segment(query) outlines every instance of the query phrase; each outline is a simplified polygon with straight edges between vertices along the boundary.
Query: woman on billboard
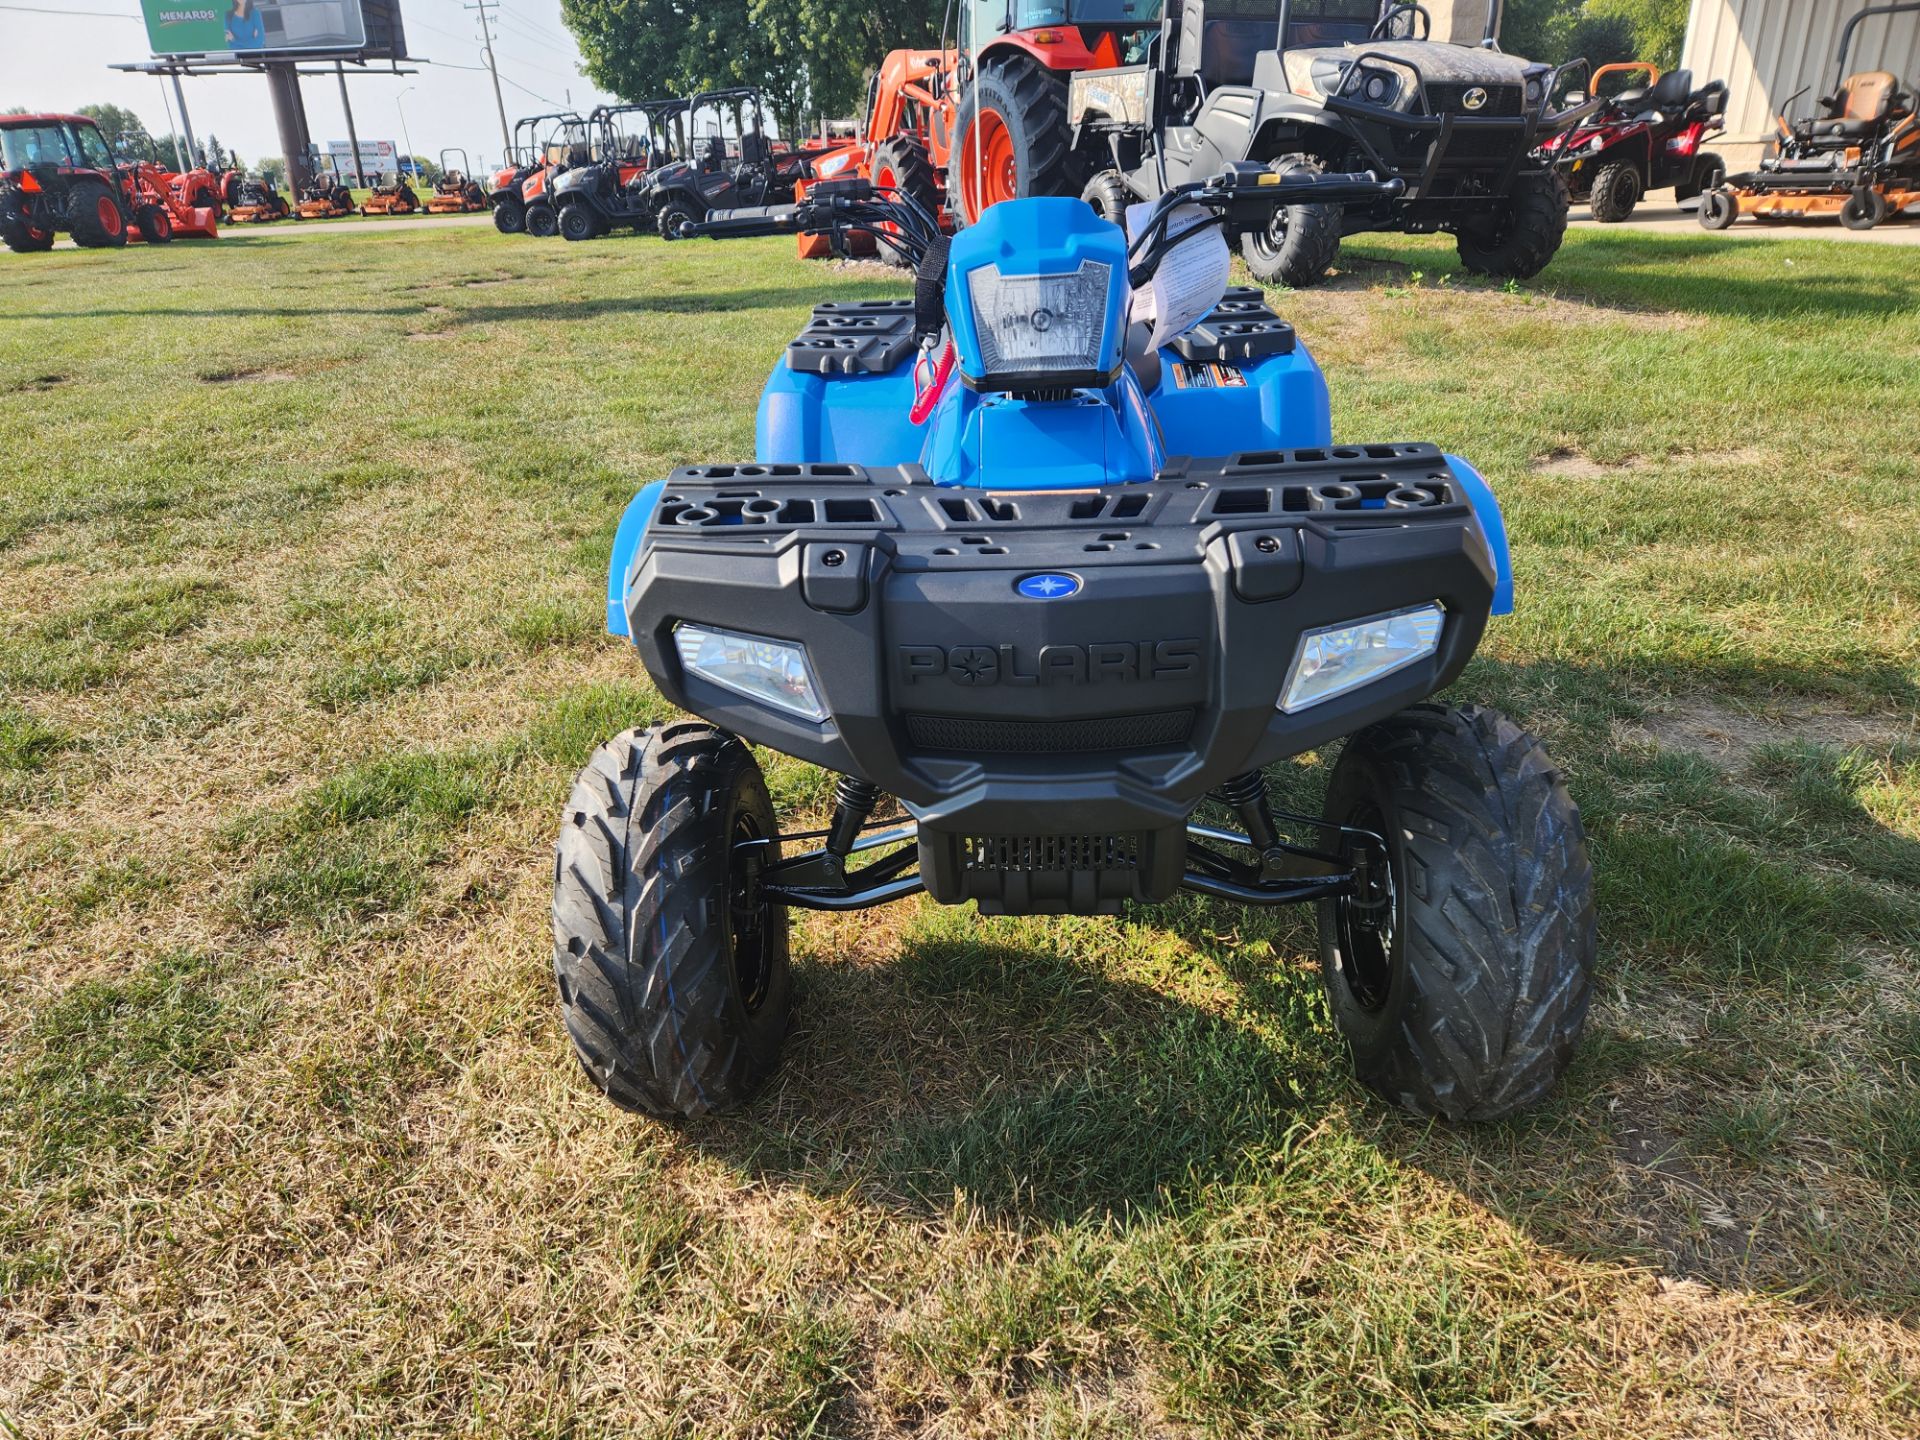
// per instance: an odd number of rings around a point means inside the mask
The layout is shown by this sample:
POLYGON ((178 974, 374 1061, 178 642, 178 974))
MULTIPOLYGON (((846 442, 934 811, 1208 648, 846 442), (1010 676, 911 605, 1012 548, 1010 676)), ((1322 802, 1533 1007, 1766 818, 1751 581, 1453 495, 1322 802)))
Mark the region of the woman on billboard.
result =
POLYGON ((231 50, 265 49, 265 36, 264 21, 253 0, 233 0, 224 22, 226 43, 231 50))

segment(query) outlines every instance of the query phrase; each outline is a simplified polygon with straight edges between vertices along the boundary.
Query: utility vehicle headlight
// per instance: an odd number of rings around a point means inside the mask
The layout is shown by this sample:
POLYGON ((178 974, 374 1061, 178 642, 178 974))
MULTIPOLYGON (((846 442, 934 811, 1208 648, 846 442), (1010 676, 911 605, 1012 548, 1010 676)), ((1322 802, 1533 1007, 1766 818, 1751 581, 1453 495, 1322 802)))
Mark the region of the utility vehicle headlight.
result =
POLYGON ((1084 259, 1074 273, 1006 277, 993 265, 980 266, 967 274, 969 295, 986 376, 1103 373, 1109 368, 1104 362, 1105 331, 1112 266, 1084 259))
POLYGON ((1436 653, 1445 615, 1438 604, 1429 604, 1303 634, 1278 706, 1286 713, 1294 713, 1351 691, 1436 653))
POLYGON ((1527 80, 1525 87, 1525 97, 1528 107, 1536 106, 1540 101, 1544 92, 1544 83, 1540 78, 1536 77, 1527 80))
POLYGON ((685 623, 675 626, 674 638, 681 663, 687 671, 726 689, 784 711, 817 721, 825 717, 804 649, 798 644, 685 623))

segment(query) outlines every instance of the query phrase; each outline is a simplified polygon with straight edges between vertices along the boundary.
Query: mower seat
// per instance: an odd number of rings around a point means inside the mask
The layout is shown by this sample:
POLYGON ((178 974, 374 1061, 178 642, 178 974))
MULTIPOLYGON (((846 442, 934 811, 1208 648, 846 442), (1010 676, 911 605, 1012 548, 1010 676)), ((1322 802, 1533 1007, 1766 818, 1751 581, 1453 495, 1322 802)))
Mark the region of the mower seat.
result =
POLYGON ((1837 93, 1822 100, 1827 114, 1806 124, 1804 133, 1811 141, 1851 141, 1869 138, 1877 132, 1890 116, 1901 98, 1896 77, 1890 72, 1860 72, 1849 77, 1837 93))

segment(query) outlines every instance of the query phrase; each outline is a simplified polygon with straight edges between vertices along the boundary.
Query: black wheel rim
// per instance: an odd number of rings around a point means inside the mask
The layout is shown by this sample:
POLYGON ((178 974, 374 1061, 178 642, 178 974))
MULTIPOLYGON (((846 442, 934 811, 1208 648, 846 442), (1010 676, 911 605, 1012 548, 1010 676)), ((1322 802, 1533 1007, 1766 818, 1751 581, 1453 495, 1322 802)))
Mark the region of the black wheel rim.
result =
MULTIPOLYGON (((1376 1012, 1386 1004, 1391 988, 1397 936, 1398 890, 1391 853, 1383 857, 1375 855, 1375 864, 1380 866, 1385 903, 1374 910, 1345 897, 1336 902, 1341 977, 1352 999, 1363 1011, 1376 1012)), ((1356 828, 1383 834, 1383 818, 1377 808, 1369 804, 1355 811, 1344 823, 1356 828)), ((1351 856, 1355 847, 1350 842, 1345 851, 1351 856)))
POLYGON ((735 982, 743 1008, 751 1015, 766 999, 774 969, 769 951, 769 903, 757 899, 759 860, 752 858, 761 847, 746 848, 749 843, 764 838, 756 818, 743 811, 735 817, 731 835, 727 903, 729 945, 735 982))

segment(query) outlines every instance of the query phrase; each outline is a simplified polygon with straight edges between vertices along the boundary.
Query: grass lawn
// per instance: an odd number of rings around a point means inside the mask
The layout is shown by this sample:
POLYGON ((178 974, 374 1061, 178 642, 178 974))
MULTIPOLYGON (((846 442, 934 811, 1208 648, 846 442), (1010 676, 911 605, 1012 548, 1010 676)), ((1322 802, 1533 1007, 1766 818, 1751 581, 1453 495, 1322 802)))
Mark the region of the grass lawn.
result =
MULTIPOLYGON (((883 275, 800 264, 788 243, 537 242, 458 227, 0 259, 0 1433, 24 1436, 691 1436, 1906 1437, 1920 1429, 1920 271, 1901 248, 1576 231, 1540 285, 1502 290, 1465 281, 1444 241, 1355 241, 1340 284, 1278 301, 1330 372, 1341 439, 1429 439, 1475 459, 1504 496, 1522 596, 1456 690, 1520 716, 1566 766, 1592 836, 1602 903, 1597 1000, 1580 1060, 1555 1098, 1523 1121, 1461 1131, 1414 1122, 1359 1091, 1322 1007, 1308 919, 1191 901, 1113 921, 989 921, 923 904, 797 925, 798 1024, 785 1069, 749 1113, 678 1130, 618 1114, 583 1080, 556 1019, 549 962, 549 844, 572 773, 600 737, 666 714, 634 658, 601 632, 606 546, 630 492, 678 462, 749 457, 758 387, 814 299, 906 293, 883 275)), ((821 777, 777 764, 777 797, 818 813, 821 777)), ((1307 805, 1330 757, 1311 755, 1275 777, 1307 805)))

